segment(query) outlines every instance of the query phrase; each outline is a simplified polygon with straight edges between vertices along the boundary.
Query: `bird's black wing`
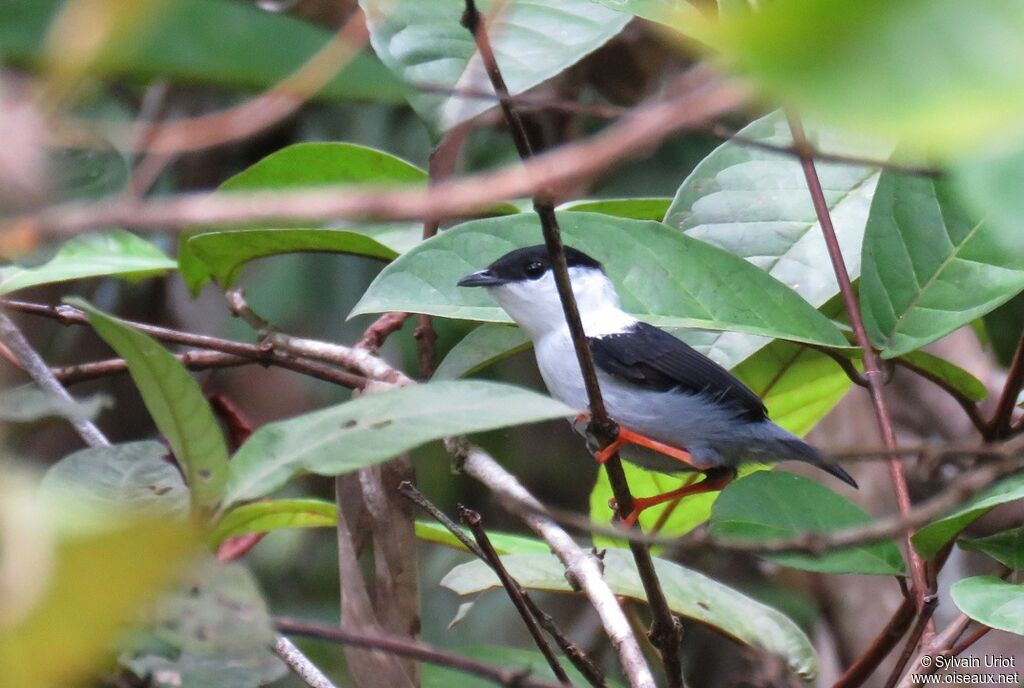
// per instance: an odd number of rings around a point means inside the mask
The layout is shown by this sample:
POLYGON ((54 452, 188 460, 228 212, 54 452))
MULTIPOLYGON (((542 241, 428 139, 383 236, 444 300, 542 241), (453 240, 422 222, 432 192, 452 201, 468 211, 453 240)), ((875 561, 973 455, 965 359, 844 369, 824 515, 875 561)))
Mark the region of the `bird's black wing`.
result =
POLYGON ((639 322, 627 331, 588 339, 597 365, 607 373, 635 385, 657 391, 679 390, 691 393, 702 393, 724 404, 736 407, 744 418, 753 421, 764 420, 767 416, 766 408, 759 397, 729 372, 685 343, 658 328, 643 322, 639 322))

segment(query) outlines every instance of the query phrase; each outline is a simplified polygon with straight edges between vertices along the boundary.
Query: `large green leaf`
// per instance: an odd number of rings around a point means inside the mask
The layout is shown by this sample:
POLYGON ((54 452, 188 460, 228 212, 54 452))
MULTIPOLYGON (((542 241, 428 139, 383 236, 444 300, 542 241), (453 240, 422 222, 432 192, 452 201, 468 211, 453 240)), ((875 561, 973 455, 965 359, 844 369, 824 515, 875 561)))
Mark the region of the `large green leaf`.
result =
MULTIPOLYGON (((512 0, 502 3, 487 1, 476 3, 487 22, 488 34, 505 81, 512 94, 518 94, 558 74, 601 46, 620 31, 629 20, 629 16, 597 6, 588 0, 512 0)), ((381 61, 407 83, 491 91, 491 87, 471 35, 459 22, 466 5, 460 0, 359 0, 366 14, 373 46, 381 61)), ((412 91, 408 98, 413 107, 435 131, 445 131, 495 105, 487 100, 462 98, 443 94, 412 91)))
MULTIPOLYGON (((498 554, 545 553, 550 553, 550 548, 546 542, 535 538, 488 530, 487 535, 498 554)), ((464 551, 468 551, 464 544, 450 532, 447 528, 436 522, 418 521, 415 524, 415 532, 417 537, 425 541, 443 545, 464 551)), ((472 539, 469 529, 463 528, 463 532, 472 539)))
POLYGON ((528 390, 503 384, 475 381, 438 381, 360 397, 338 405, 261 427, 241 447, 232 460, 225 503, 260 497, 281 487, 295 474, 305 471, 326 475, 338 475, 374 465, 427 442, 449 436, 512 426, 572 415, 574 410, 550 398, 528 390))
POLYGON ((68 494, 87 504, 93 504, 99 509, 112 509, 181 518, 188 514, 189 494, 180 471, 171 463, 167 447, 152 440, 108 446, 82 449, 67 456, 50 468, 45 475, 41 485, 44 494, 50 494, 58 504, 61 495, 68 494))
POLYGON ((67 494, 58 502, 38 499, 29 485, 15 484, 8 469, 0 480, 0 548, 5 566, 4 585, 0 587, 0 686, 43 688, 92 685, 91 679, 109 663, 113 641, 162 587, 172 581, 195 551, 196 535, 186 523, 168 519, 138 518, 136 514, 106 508, 100 513, 67 494))
MULTIPOLYGON (((761 471, 736 481, 725 489, 713 506, 710 524, 711 532, 717 537, 741 540, 769 540, 793 536, 805 532, 825 533, 864 525, 871 522, 870 516, 850 501, 817 482, 795 474, 778 471, 761 471)), ((854 573, 884 575, 903 575, 905 570, 901 554, 893 541, 884 541, 835 550, 819 556, 795 553, 763 555, 767 559, 796 568, 825 573, 854 573)))
MULTIPOLYGON (((734 140, 722 144, 704 159, 682 183, 665 217, 665 223, 683 230, 687 235, 711 243, 744 258, 792 288, 813 306, 820 307, 838 294, 838 286, 801 165, 796 158, 734 140)), ((817 166, 829 210, 851 279, 859 277, 861 245, 872 199, 880 176, 877 168, 821 162, 817 166)), ((736 333, 721 333, 699 338, 711 358, 730 368, 767 343, 765 338, 736 333)), ((824 151, 885 157, 891 148, 883 145, 870 145, 824 127, 807 126, 807 137, 824 151)), ((777 146, 792 145, 792 137, 784 114, 778 110, 751 123, 739 132, 739 137, 777 146)))
POLYGON ((94 329, 126 362, 130 373, 156 426, 167 439, 186 477, 193 506, 208 510, 215 507, 223 494, 228 472, 228 451, 215 417, 199 386, 180 362, 157 342, 79 299, 68 299, 67 302, 85 311, 94 329))
POLYGON ((873 342, 881 349, 883 357, 894 357, 926 345, 1002 304, 1024 288, 1024 242, 1020 241, 1019 232, 976 219, 961 209, 949 181, 884 172, 875 196, 864 241, 861 293, 865 323, 873 342))
POLYGON ((984 400, 988 395, 988 391, 984 384, 972 374, 949 361, 924 351, 911 351, 898 358, 911 367, 941 380, 958 391, 972 401, 978 402, 984 400))
POLYGON ((950 593, 955 604, 966 615, 984 625, 1024 636, 1024 585, 1010 583, 994 576, 977 576, 960 580, 951 586, 950 593))
MULTIPOLYGON (((763 399, 773 420, 798 436, 804 435, 835 406, 852 384, 846 374, 828 357, 814 350, 784 341, 774 341, 732 371, 763 399)), ((670 503, 649 508, 640 515, 640 523, 647 531, 660 523, 660 533, 667 536, 681 536, 707 520, 719 491, 688 497, 674 506, 670 503)), ((627 463, 625 467, 630 488, 634 494, 644 496, 659 494, 679 487, 686 474, 670 475, 645 470, 627 463)), ((611 514, 607 505, 613 494, 607 475, 602 470, 591 493, 589 502, 591 518, 597 522, 607 521, 611 514)), ((741 476, 766 467, 760 464, 741 467, 741 476)), ((616 540, 599 536, 594 540, 603 545, 614 545, 616 540)))
MULTIPOLYGON (((137 34, 106 45, 92 69, 101 75, 126 76, 145 84, 164 77, 193 84, 204 84, 263 90, 282 80, 300 66, 332 37, 329 31, 286 15, 261 11, 253 5, 226 0, 161 0, 159 9, 137 34)), ((40 64, 44 57, 42 49, 47 28, 64 3, 59 0, 5 0, 0 6, 0 42, 3 58, 23 63, 40 64)), ((349 99, 400 102, 406 90, 372 55, 361 53, 318 93, 318 97, 339 100, 349 99)))
POLYGON ((945 152, 964 149, 982 141, 998 140, 1008 132, 1018 132, 1024 109, 1024 58, 1020 37, 1024 31, 1024 5, 1014 0, 993 0, 980 5, 970 0, 866 0, 838 3, 831 0, 785 0, 764 4, 757 13, 732 13, 719 24, 712 41, 734 68, 778 100, 852 129, 892 135, 918 150, 945 152))
POLYGON ((271 650, 274 634, 267 607, 251 574, 241 565, 220 563, 208 560, 195 567, 178 587, 165 593, 158 599, 151 619, 150 642, 138 643, 142 647, 123 653, 119 660, 140 677, 150 678, 155 688, 260 688, 280 678, 286 673, 286 667, 271 650))
POLYGON ((215 546, 230 538, 246 534, 267 532, 280 529, 315 527, 334 527, 337 522, 337 508, 333 502, 316 499, 280 499, 255 502, 239 506, 227 512, 218 523, 210 537, 211 543, 215 546))
MULTIPOLYGON (((782 656, 793 671, 807 678, 813 678, 817 671, 817 660, 811 643, 799 627, 784 615, 702 574, 665 560, 654 558, 654 564, 669 606, 674 613, 704 623, 744 643, 782 656)), ((501 560, 513 577, 526 588, 562 592, 573 590, 566 579, 564 565, 552 554, 517 554, 501 556, 501 560)), ((644 590, 633 559, 628 550, 610 549, 604 553, 604 578, 615 594, 645 601, 644 590)), ((488 565, 480 561, 473 561, 456 567, 443 578, 442 585, 461 595, 475 594, 485 590, 500 587, 500 582, 488 565)))
POLYGON ((9 266, 0 268, 0 295, 30 287, 93 277, 114 276, 130 280, 135 280, 163 274, 177 266, 175 262, 150 243, 123 230, 111 230, 100 234, 92 234, 74 238, 65 243, 50 261, 35 267, 9 266))
POLYGON ((0 421, 11 422, 29 422, 48 417, 62 417, 73 421, 94 419, 105 408, 113 405, 110 398, 101 394, 96 394, 86 398, 66 400, 47 390, 29 384, 11 389, 6 389, 0 397, 0 421))
MULTIPOLYGON (((225 288, 232 284, 244 264, 254 259, 277 254, 305 251, 336 251, 389 260, 418 241, 422 234, 421 224, 412 223, 375 224, 323 229, 306 226, 300 222, 296 227, 217 231, 194 228, 181 237, 178 259, 182 275, 192 292, 196 293, 212 276, 225 288)), ((427 173, 408 162, 385 152, 351 143, 298 143, 273 153, 225 181, 218 189, 223 192, 251 190, 370 184, 377 186, 426 185, 427 173)))
POLYGON ((1019 191, 1024 183, 1024 147, 999 145, 994 151, 989 150, 957 162, 949 171, 950 179, 964 205, 973 211, 971 215, 985 218, 986 222, 996 225, 1004 232, 1016 234, 1020 232, 1020 219, 1024 214, 1024 202, 1019 191))
POLYGON ((1008 567, 1015 570, 1024 569, 1024 526, 1002 531, 985 537, 973 539, 960 539, 959 544, 962 549, 983 552, 1008 567))
POLYGON ((454 379, 471 375, 512 355, 531 348, 532 344, 528 336, 517 327, 511 327, 507 325, 485 323, 470 332, 452 348, 439 365, 432 379, 454 379))
POLYGON ((660 221, 664 216, 671 203, 671 199, 665 198, 621 198, 618 199, 582 200, 569 202, 559 206, 558 210, 564 211, 589 212, 640 220, 660 221))
MULTIPOLYGON (((723 250, 681 234, 662 224, 581 212, 563 212, 558 215, 565 242, 601 260, 621 295, 624 308, 657 325, 729 329, 843 347, 847 342, 832 323, 791 290, 747 262, 723 250)), ((463 275, 482 268, 512 249, 540 243, 541 233, 537 218, 530 213, 466 222, 417 246, 388 265, 376 278, 353 311, 352 315, 372 312, 411 311, 447 317, 500 322, 509 322, 509 318, 483 290, 459 288, 456 283, 463 275)))
POLYGON ((696 7, 685 0, 593 0, 607 7, 667 26, 686 36, 704 41, 710 29, 710 22, 696 7))
POLYGON ((996 484, 945 516, 922 528, 915 533, 912 539, 914 546, 923 557, 928 558, 932 556, 969 524, 995 507, 1024 497, 1024 474, 1019 474, 1010 477, 996 484))

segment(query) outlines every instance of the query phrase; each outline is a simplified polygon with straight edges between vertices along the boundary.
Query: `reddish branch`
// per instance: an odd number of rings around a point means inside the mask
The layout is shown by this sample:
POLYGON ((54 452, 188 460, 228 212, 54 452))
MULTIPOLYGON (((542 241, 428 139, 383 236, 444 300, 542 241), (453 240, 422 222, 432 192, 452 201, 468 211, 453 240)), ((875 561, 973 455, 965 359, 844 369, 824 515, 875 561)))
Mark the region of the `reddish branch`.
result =
POLYGON ((1024 381, 1024 337, 1022 337, 1015 352, 1008 375, 991 421, 988 425, 988 431, 984 437, 988 440, 1004 439, 1012 434, 1011 424, 1013 412, 1024 381))
MULTIPOLYGON (((564 313, 574 344, 579 366, 585 383, 591 417, 590 429, 603 447, 610 445, 617 436, 618 428, 607 412, 599 385, 595 366, 569 279, 566 257, 550 191, 539 188, 534 197, 534 208, 540 219, 542 230, 564 313)), ((659 650, 670 688, 681 688, 684 684, 680 652, 682 637, 681 625, 672 613, 658 578, 648 546, 630 540, 630 546, 653 616, 653 621, 649 634, 652 644, 659 650)), ((502 111, 520 157, 524 162, 533 157, 533 147, 519 114, 509 99, 509 93, 493 52, 483 21, 473 0, 466 0, 462 23, 471 32, 492 85, 499 98, 502 111)), ((621 515, 633 510, 633 499, 617 452, 604 464, 621 515)))
MULTIPOLYGON (((892 422, 883 390, 882 373, 878 358, 869 340, 860 309, 831 219, 827 202, 818 177, 813 158, 803 152, 800 160, 841 293, 848 312, 858 345, 862 348, 863 361, 873 407, 885 446, 893 451, 897 444, 892 422)), ((923 612, 928 592, 924 564, 911 543, 912 531, 908 530, 904 536, 916 598, 917 611, 923 612)), ((905 516, 912 507, 903 466, 894 455, 888 462, 890 475, 894 486, 900 513, 905 516)), ((806 152, 807 139, 800 121, 791 115, 789 121, 795 145, 806 152)))

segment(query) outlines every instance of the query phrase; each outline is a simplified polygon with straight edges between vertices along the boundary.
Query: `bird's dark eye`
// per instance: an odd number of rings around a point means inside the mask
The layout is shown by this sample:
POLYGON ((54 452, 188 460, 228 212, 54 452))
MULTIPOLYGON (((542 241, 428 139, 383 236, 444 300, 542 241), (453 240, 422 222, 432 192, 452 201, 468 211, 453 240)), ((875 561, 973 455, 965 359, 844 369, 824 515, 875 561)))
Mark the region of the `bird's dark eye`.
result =
POLYGON ((534 261, 526 264, 524 271, 527 277, 532 280, 539 279, 544 273, 546 269, 544 264, 539 261, 534 261))

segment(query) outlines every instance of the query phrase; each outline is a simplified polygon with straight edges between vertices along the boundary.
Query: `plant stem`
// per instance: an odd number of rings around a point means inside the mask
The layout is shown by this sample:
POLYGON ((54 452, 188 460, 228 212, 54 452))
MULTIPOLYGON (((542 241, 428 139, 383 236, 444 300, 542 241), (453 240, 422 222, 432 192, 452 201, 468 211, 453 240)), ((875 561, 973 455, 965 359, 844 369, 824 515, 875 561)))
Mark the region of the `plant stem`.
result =
POLYGON ((297 676, 311 688, 335 688, 334 684, 286 637, 279 635, 275 638, 274 651, 292 670, 297 676))

